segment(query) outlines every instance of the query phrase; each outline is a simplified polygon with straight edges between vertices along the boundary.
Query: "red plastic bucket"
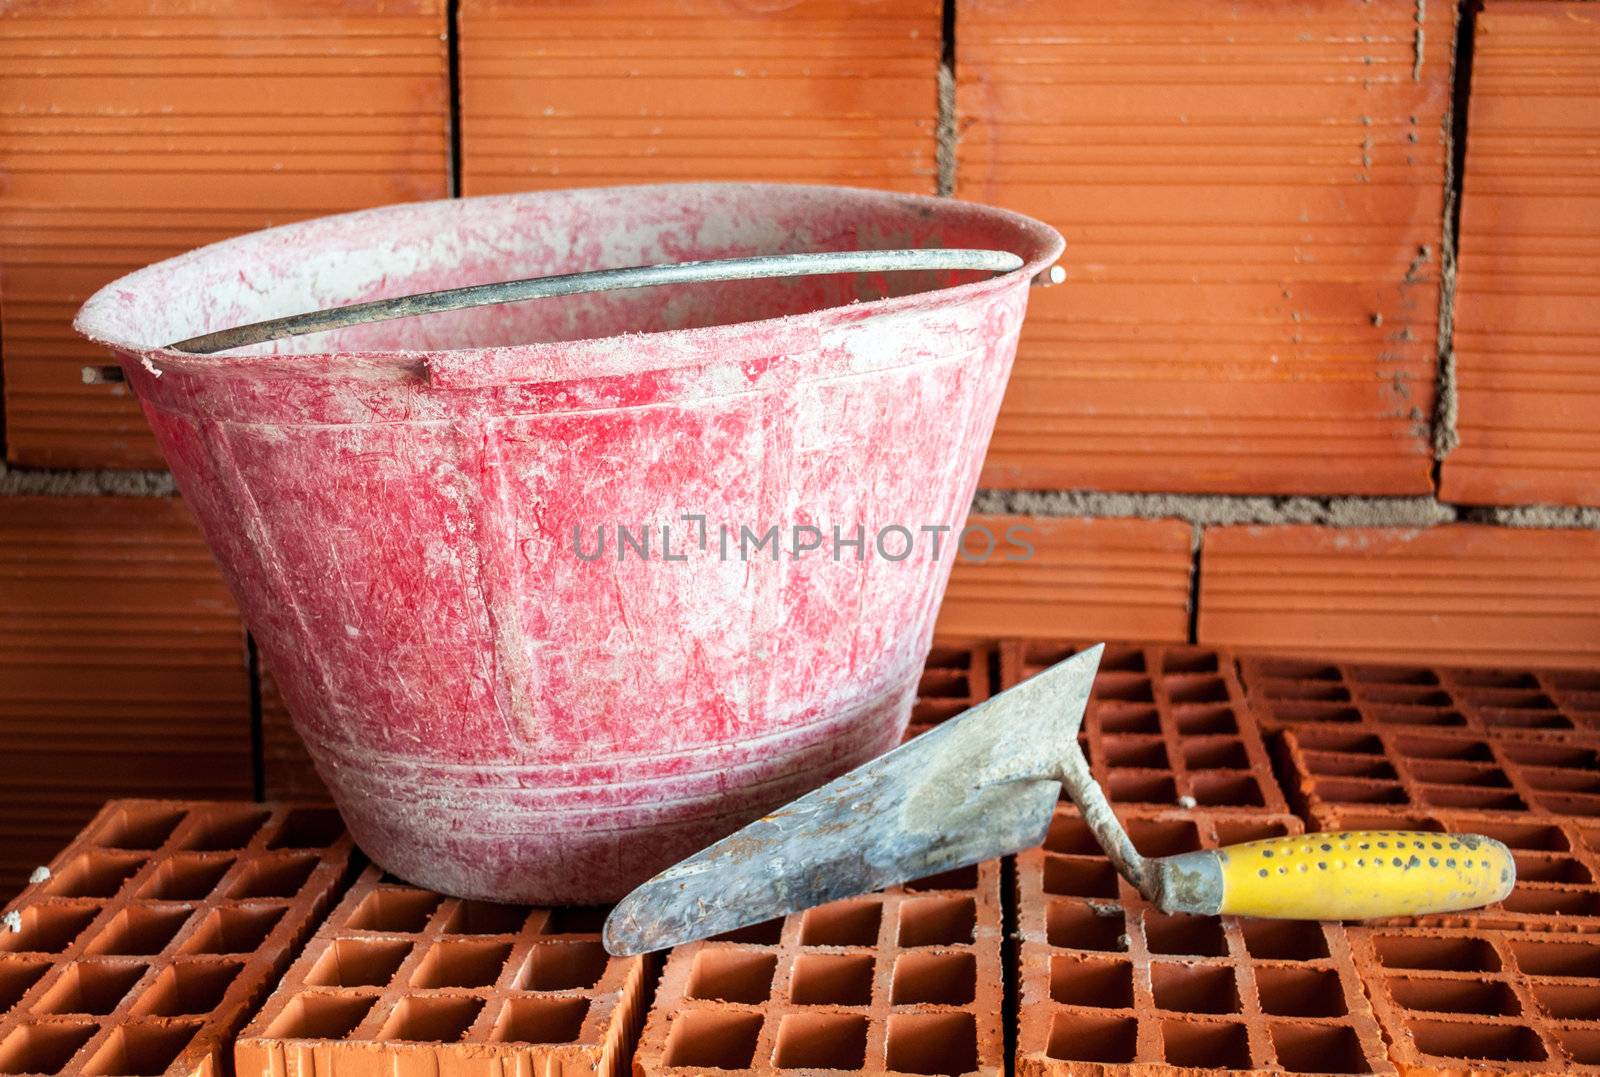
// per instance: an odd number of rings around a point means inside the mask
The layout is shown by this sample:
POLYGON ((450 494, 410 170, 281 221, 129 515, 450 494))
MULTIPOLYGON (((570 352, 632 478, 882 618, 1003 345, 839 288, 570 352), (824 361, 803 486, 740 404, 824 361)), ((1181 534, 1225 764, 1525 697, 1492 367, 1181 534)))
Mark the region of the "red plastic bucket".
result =
POLYGON ((952 559, 1008 374, 1031 280, 1060 255, 1061 239, 1042 223, 961 202, 834 188, 709 184, 568 191, 402 205, 257 232, 151 266, 105 287, 78 313, 78 330, 115 350, 327 785, 361 847, 389 872, 454 895, 545 903, 610 901, 676 859, 895 744, 902 734, 952 559), (657 288, 457 311, 197 357, 162 345, 238 324, 376 298, 518 277, 682 260, 793 252, 938 246, 1009 249, 1027 262, 1018 272, 855 275, 657 288), (781 556, 756 541, 778 526, 781 556))

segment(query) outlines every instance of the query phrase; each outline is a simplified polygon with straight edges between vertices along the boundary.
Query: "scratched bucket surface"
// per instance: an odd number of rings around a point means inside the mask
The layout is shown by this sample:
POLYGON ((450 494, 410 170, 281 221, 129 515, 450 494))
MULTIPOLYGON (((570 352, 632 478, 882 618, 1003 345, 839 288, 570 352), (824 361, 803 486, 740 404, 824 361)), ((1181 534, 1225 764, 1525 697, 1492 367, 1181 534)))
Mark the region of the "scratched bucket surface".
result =
POLYGON ((151 266, 106 286, 79 312, 78 330, 115 350, 322 776, 361 847, 389 872, 453 895, 543 903, 609 901, 687 853, 894 745, 902 734, 952 559, 948 539, 935 560, 927 527, 962 527, 1012 361, 1031 278, 1059 256, 1060 237, 1034 220, 972 204, 838 188, 698 184, 566 191, 402 205, 257 232, 151 266), (705 284, 534 301, 350 328, 202 357, 160 346, 204 332, 329 306, 496 280, 682 260, 810 251, 939 246, 1009 249, 1027 262, 1013 274, 910 273, 705 284), (873 537, 891 524, 911 530, 918 547, 901 561, 880 555, 873 537), (737 553, 741 525, 757 537, 778 524, 787 550, 737 553), (824 548, 793 556, 793 526, 818 526, 824 548), (862 526, 865 556, 831 537, 852 538, 862 526), (618 560, 618 524, 634 538, 618 560), (736 540, 724 558, 719 524, 736 540))

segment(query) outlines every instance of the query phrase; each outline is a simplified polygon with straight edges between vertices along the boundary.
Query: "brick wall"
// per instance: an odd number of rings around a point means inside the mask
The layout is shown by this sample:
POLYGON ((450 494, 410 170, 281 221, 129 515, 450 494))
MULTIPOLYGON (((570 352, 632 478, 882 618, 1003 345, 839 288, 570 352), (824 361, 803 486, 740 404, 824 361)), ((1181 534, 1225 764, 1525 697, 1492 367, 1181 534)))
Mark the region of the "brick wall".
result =
POLYGON ((73 337, 68 320, 87 293, 131 268, 231 233, 356 207, 449 194, 686 178, 776 179, 938 192, 1014 207, 1052 221, 1068 236, 1067 286, 1036 293, 979 495, 978 511, 1034 529, 1034 560, 957 565, 940 623, 945 634, 1188 640, 1272 650, 1576 666, 1600 663, 1600 183, 1600 4, 1491 0, 1476 4, 1325 0, 1227 5, 1177 0, 1118 7, 1077 0, 671 0, 667 3, 399 0, 379 5, 158 0, 22 0, 0 7, 0 361, 4 400, 0 519, 0 873, 14 873, 77 826, 93 802, 114 792, 315 792, 267 672, 256 669, 237 619, 123 386, 84 377, 109 359, 73 337))

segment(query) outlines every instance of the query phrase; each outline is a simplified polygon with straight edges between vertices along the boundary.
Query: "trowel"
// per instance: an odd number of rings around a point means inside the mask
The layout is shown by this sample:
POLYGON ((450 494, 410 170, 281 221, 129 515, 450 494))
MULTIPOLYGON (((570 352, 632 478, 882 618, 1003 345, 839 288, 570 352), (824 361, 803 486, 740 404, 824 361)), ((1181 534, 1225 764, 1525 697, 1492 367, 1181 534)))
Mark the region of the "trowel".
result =
POLYGON ((716 935, 818 905, 1005 855, 1042 843, 1062 793, 1071 799, 1116 868, 1145 898, 1166 913, 1226 914, 1285 919, 1361 919, 1452 911, 1488 905, 1509 895, 1516 871, 1509 849, 1487 836, 1408 831, 1346 831, 1296 835, 1154 858, 1141 856, 1096 783, 1077 739, 1102 651, 1102 644, 1077 654, 728 836, 641 885, 615 907, 604 926, 604 947, 615 956, 638 954, 716 935))

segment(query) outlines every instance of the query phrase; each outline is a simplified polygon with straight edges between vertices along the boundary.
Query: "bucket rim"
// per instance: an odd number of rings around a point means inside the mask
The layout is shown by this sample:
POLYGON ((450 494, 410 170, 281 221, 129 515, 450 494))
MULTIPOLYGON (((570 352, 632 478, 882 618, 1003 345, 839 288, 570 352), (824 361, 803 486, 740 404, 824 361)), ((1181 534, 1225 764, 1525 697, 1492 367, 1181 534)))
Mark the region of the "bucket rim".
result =
POLYGON ((687 351, 754 327, 799 327, 847 312, 855 320, 972 300, 1025 283, 1058 262, 1066 242, 1053 226, 1015 211, 955 197, 887 191, 846 185, 723 181, 696 181, 677 183, 614 184, 399 202, 334 214, 326 214, 227 237, 137 269, 100 287, 81 305, 72 322, 74 330, 87 339, 121 354, 190 370, 223 369, 266 362, 308 364, 354 360, 415 366, 433 356, 450 356, 457 364, 481 356, 504 363, 526 355, 546 362, 566 351, 581 353, 620 340, 669 343, 687 351), (208 262, 232 248, 251 248, 270 236, 288 236, 334 222, 346 224, 408 214, 424 207, 449 206, 462 213, 468 206, 518 205, 543 198, 626 191, 639 197, 684 195, 720 191, 835 195, 862 202, 877 201, 944 215, 965 216, 1013 230, 1017 242, 997 245, 1024 258, 1022 267, 980 280, 909 294, 816 308, 802 313, 697 327, 637 331, 575 340, 527 342, 456 348, 319 349, 288 353, 258 351, 255 346, 224 353, 198 354, 135 340, 115 313, 120 301, 195 263, 208 262))

